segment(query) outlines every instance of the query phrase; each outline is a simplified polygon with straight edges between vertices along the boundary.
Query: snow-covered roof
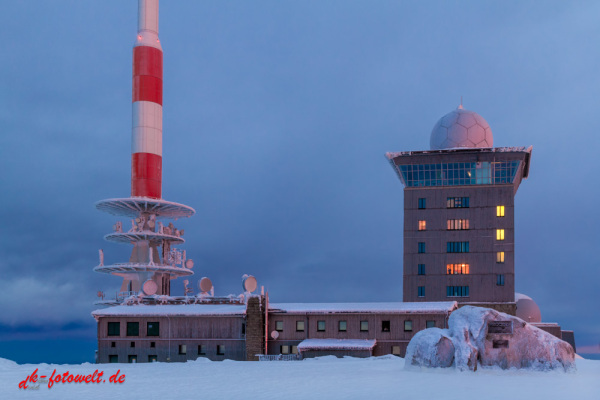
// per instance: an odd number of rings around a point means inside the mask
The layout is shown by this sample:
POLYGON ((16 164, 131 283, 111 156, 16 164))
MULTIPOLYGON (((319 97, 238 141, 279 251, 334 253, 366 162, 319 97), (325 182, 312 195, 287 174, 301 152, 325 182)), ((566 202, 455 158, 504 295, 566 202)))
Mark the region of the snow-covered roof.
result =
POLYGON ((457 308, 457 302, 452 301, 448 302, 411 302, 351 303, 269 303, 269 312, 299 313, 388 313, 392 314, 396 313, 400 314, 413 313, 439 313, 450 312, 457 308))
POLYGON ((298 344, 298 351, 317 350, 372 350, 376 344, 376 340, 346 339, 307 339, 298 344))
POLYGON ((216 315, 220 316, 225 315, 245 315, 247 306, 243 305, 215 304, 191 304, 169 305, 142 305, 130 305, 132 306, 123 305, 96 310, 92 312, 92 316, 97 317, 124 316, 161 316, 165 315, 172 316, 205 316, 216 315))

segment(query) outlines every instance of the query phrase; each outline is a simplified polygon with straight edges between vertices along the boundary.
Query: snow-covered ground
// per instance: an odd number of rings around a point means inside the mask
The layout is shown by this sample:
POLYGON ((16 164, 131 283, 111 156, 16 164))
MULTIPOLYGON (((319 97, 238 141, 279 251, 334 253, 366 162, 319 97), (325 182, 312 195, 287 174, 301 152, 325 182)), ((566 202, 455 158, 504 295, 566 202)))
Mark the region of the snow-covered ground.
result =
POLYGON ((451 369, 404 371, 404 359, 391 356, 363 359, 348 358, 340 359, 330 356, 300 361, 276 362, 211 362, 204 359, 187 363, 50 365, 46 364, 30 364, 18 365, 11 361, 0 358, 0 399, 99 399, 131 397, 137 399, 237 399, 247 398, 270 399, 442 399, 446 400, 475 398, 511 400, 520 399, 575 399, 600 400, 600 361, 577 359, 577 372, 567 373, 557 371, 543 372, 519 370, 480 369, 476 372, 461 372, 451 369), (18 388, 19 383, 38 368, 38 375, 50 375, 55 368, 57 373, 93 374, 95 370, 104 371, 104 383, 56 383, 50 390, 45 382, 36 390, 18 388), (125 374, 125 382, 121 384, 109 383, 109 377, 120 369, 120 374, 125 374))

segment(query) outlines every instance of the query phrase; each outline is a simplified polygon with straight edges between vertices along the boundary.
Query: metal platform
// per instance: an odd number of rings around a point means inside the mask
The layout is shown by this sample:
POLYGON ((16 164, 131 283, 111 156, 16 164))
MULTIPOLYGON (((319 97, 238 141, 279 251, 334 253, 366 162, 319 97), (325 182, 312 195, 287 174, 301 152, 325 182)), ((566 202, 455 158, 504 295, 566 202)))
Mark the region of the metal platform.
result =
POLYGON ((108 234, 104 236, 104 239, 108 241, 122 243, 130 243, 139 241, 146 240, 152 243, 159 243, 165 240, 176 243, 184 243, 185 241, 182 237, 174 235, 161 234, 156 232, 148 231, 142 231, 140 232, 117 232, 108 234))
POLYGON ((116 216, 127 216, 132 218, 136 218, 142 213, 155 214, 157 219, 163 218, 176 219, 186 217, 190 217, 195 214, 195 210, 188 206, 181 204, 160 199, 154 199, 142 197, 131 197, 129 198, 120 198, 108 199, 97 202, 95 205, 98 210, 103 211, 116 216))
POLYGON ((109 273, 113 274, 126 273, 153 272, 168 273, 172 276, 176 277, 193 275, 193 271, 191 269, 169 265, 157 264, 150 264, 146 263, 142 264, 132 263, 116 263, 118 264, 104 265, 100 265, 93 268, 95 272, 109 273))

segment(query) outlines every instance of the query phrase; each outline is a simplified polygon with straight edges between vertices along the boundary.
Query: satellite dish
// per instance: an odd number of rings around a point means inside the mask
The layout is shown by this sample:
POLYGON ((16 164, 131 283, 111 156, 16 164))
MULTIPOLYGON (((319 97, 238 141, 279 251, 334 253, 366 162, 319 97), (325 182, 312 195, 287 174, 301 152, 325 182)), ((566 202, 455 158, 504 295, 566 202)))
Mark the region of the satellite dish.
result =
POLYGON ((245 275, 242 282, 244 291, 248 292, 252 292, 256 290, 257 286, 257 281, 255 277, 251 275, 245 275))
POLYGON ((146 280, 143 285, 143 292, 147 295, 152 295, 156 294, 158 287, 157 283, 155 281, 151 280, 146 280))
POLYGON ((191 269, 193 268, 194 264, 193 260, 191 259, 187 259, 189 260, 186 260, 185 264, 186 268, 191 269))
POLYGON ((271 334, 272 339, 277 340, 279 336, 279 332, 275 330, 276 331, 272 331, 271 334))
POLYGON ((199 289, 203 292, 209 292, 212 288, 213 287, 212 283, 210 279, 206 277, 202 277, 198 284, 199 285, 199 289))

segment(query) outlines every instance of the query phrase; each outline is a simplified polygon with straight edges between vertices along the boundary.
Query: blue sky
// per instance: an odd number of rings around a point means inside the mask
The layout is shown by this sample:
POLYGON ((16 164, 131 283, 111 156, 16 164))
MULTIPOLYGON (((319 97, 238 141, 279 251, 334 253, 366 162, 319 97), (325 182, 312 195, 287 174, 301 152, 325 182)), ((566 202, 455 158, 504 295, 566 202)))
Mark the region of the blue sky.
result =
MULTIPOLYGON (((164 51, 163 198, 195 207, 197 215, 177 224, 185 229, 187 253, 196 263, 194 279, 209 275, 218 294, 240 293, 242 273, 254 274, 275 301, 400 301, 402 297, 402 185, 384 157, 384 152, 428 149, 430 132, 437 119, 457 106, 462 95, 465 108, 481 113, 493 129, 495 146, 534 146, 530 175, 516 195, 516 288, 539 302, 544 320, 575 330, 578 347, 600 344, 598 229, 600 215, 597 169, 600 51, 599 2, 556 2, 242 1, 161 1, 160 36, 164 51)), ((91 311, 99 289, 111 294, 120 288, 120 279, 91 272, 101 247, 108 263, 128 259, 129 247, 102 241, 117 219, 94 210, 96 200, 129 195, 131 118, 131 50, 136 31, 137 1, 74 1, 2 1, 0 20, 0 188, 0 237, 0 356, 23 362, 76 362, 92 360, 96 333, 91 311)), ((183 292, 179 280, 172 291, 183 292)))

